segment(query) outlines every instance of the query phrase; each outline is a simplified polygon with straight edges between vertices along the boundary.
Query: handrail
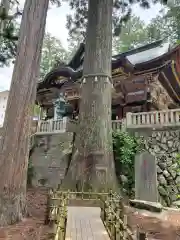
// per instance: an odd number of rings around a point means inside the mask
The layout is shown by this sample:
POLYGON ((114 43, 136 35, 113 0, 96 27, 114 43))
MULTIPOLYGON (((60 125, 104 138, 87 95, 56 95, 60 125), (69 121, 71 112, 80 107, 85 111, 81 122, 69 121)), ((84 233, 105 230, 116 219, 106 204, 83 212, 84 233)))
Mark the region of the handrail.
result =
POLYGON ((146 240, 146 233, 142 233, 138 231, 136 236, 130 229, 127 222, 127 215, 125 214, 124 205, 121 197, 117 194, 110 191, 109 193, 103 192, 99 193, 94 191, 84 192, 62 191, 60 189, 53 191, 51 190, 48 196, 48 204, 47 219, 46 223, 52 223, 54 228, 54 240, 59 239, 65 239, 65 234, 67 218, 67 209, 68 201, 74 199, 92 200, 97 199, 95 200, 100 200, 101 210, 101 218, 111 239, 134 240, 146 240))
MULTIPOLYGON (((54 119, 50 120, 41 120, 38 122, 37 133, 50 133, 55 132, 53 133, 60 132, 66 132, 68 128, 68 123, 70 127, 70 125, 77 124, 77 122, 76 120, 72 120, 70 119, 66 121, 61 120, 63 119, 57 120, 53 120, 54 119)), ((122 121, 120 120, 116 120, 112 121, 112 129, 114 130, 121 129, 122 127, 122 121)))
MULTIPOLYGON (((147 128, 151 128, 172 127, 179 127, 180 125, 180 109, 173 109, 171 110, 153 111, 149 112, 131 113, 130 112, 126 114, 126 118, 122 120, 112 120, 112 129, 113 131, 117 130, 121 130, 124 128, 128 129, 147 128)), ((37 133, 49 133, 64 132, 68 131, 68 126, 71 132, 76 131, 76 128, 74 124, 77 124, 78 122, 74 120, 68 119, 65 121, 61 119, 59 120, 50 120, 44 121, 42 120, 38 122, 37 133), (70 126, 74 126, 71 129, 70 126)))
POLYGON ((111 191, 109 193, 103 192, 100 193, 91 191, 87 192, 83 192, 63 191, 59 190, 53 191, 51 191, 48 203, 49 208, 48 212, 48 216, 49 222, 53 223, 54 227, 54 239, 64 239, 65 235, 65 231, 67 218, 67 207, 69 200, 75 199, 88 200, 96 200, 100 201, 101 211, 101 218, 111 239, 133 240, 137 239, 141 239, 145 240, 147 238, 140 238, 135 236, 128 226, 127 221, 127 216, 125 213, 123 204, 122 199, 119 195, 115 194, 111 191), (57 238, 60 237, 62 238, 57 238))
POLYGON ((128 226, 127 219, 127 215, 125 214, 124 207, 123 203, 121 198, 117 198, 116 194, 111 194, 106 200, 102 200, 101 214, 101 218, 108 232, 111 239, 133 240, 138 239, 136 238, 135 238, 134 234, 130 229, 128 226))
POLYGON ((52 225, 53 233, 53 238, 54 240, 61 239, 65 239, 66 226, 67 218, 67 197, 66 195, 62 193, 60 197, 59 195, 56 194, 58 193, 52 191, 52 190, 49 192, 48 199, 48 207, 46 223, 50 223, 52 225), (57 199, 57 195, 58 197, 57 199), (55 198, 55 202, 54 200, 55 198))
POLYGON ((51 119, 53 120, 45 120, 47 121, 40 120, 38 123, 37 132, 43 132, 41 133, 47 132, 45 133, 50 132, 48 133, 53 132, 60 132, 58 131, 64 132, 66 131, 67 125, 68 122, 60 119, 61 120, 57 120, 51 119))
POLYGON ((173 127, 180 126, 180 109, 173 109, 171 110, 153 111, 149 112, 131 113, 127 113, 126 118, 126 127, 129 128, 138 128, 149 127, 153 128, 158 127, 173 127))

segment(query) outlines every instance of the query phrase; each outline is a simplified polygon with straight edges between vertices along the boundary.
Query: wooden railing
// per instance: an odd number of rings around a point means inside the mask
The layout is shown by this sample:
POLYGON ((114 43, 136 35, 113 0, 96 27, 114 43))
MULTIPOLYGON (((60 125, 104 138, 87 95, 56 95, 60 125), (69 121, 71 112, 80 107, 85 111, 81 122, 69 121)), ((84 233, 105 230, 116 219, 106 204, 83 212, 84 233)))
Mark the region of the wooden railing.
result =
POLYGON ((99 201, 99 204, 101 208, 101 218, 107 231, 109 235, 112 240, 146 240, 146 233, 142 232, 139 232, 139 229, 137 229, 136 234, 131 231, 128 225, 127 219, 127 215, 125 214, 124 205, 120 196, 110 191, 109 193, 101 192, 103 193, 91 192, 81 192, 59 191, 61 190, 53 191, 51 190, 48 198, 47 215, 45 223, 47 224, 51 224, 53 230, 52 234, 54 240, 59 239, 65 239, 66 226, 67 218, 67 207, 70 201, 74 199, 83 201, 90 200, 95 200, 99 201))
POLYGON ((132 240, 134 240, 134 236, 132 232, 129 229, 127 225, 127 215, 124 214, 122 201, 120 200, 115 199, 111 198, 112 199, 108 199, 105 201, 103 201, 103 205, 101 209, 101 218, 112 240, 113 239, 132 240))
POLYGON ((97 200, 101 198, 102 199, 106 198, 108 194, 107 193, 87 192, 77 192, 65 191, 55 190, 57 191, 50 190, 49 195, 48 193, 47 210, 45 224, 49 224, 51 226, 52 232, 52 238, 50 239, 56 240, 61 239, 59 240, 64 240, 65 238, 66 229, 67 217, 67 207, 70 201, 73 200, 79 200, 83 201, 90 200, 97 200))
POLYGON ((151 112, 131 113, 127 113, 126 118, 126 127, 129 128, 146 128, 167 127, 176 127, 180 126, 180 109, 174 109, 172 110, 155 111, 151 112))
POLYGON ((67 195, 61 192, 54 192, 51 190, 48 196, 48 200, 47 213, 45 224, 47 224, 51 225, 52 232, 52 236, 51 239, 58 240, 58 239, 62 240, 65 239, 66 226, 67 218, 67 195))
POLYGON ((115 194, 110 193, 107 199, 106 200, 102 199, 101 214, 101 218, 108 232, 111 239, 114 240, 120 240, 118 239, 125 240, 144 240, 148 239, 146 238, 147 234, 138 230, 137 228, 136 233, 132 232, 128 225, 127 216, 125 212, 125 208, 123 202, 121 198, 115 194))

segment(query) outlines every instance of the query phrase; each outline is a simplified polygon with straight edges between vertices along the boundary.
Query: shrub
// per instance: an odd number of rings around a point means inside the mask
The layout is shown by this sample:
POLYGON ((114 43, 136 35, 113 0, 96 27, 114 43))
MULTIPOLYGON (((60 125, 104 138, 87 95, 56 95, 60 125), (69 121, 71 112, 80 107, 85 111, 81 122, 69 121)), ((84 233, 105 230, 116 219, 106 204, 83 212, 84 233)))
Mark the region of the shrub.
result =
POLYGON ((139 152, 143 150, 143 143, 141 139, 130 135, 128 132, 120 131, 117 131, 113 132, 113 147, 115 164, 117 177, 122 188, 123 192, 130 196, 132 195, 132 191, 134 187, 134 165, 135 155, 139 152))

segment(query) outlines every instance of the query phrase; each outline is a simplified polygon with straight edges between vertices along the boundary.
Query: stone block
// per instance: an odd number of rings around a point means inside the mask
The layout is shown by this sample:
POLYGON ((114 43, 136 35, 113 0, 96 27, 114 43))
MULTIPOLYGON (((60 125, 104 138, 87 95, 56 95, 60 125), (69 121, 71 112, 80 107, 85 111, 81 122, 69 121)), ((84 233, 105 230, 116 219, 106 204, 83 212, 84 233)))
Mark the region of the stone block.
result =
POLYGON ((147 210, 153 212, 161 212, 163 208, 161 204, 159 203, 152 202, 139 200, 134 199, 136 200, 130 200, 129 202, 131 206, 136 208, 141 209, 147 210))
POLYGON ((37 145, 36 145, 32 154, 31 157, 32 164, 34 168, 35 175, 32 181, 33 186, 38 186, 57 187, 57 186, 64 177, 67 166, 68 165, 69 157, 72 151, 72 147, 73 135, 72 133, 59 133, 57 134, 56 134, 36 136, 37 145))
POLYGON ((158 200, 158 196, 157 185, 158 185, 157 180, 156 158, 151 154, 149 152, 145 151, 135 156, 135 198, 141 200, 155 202, 159 201, 158 200))

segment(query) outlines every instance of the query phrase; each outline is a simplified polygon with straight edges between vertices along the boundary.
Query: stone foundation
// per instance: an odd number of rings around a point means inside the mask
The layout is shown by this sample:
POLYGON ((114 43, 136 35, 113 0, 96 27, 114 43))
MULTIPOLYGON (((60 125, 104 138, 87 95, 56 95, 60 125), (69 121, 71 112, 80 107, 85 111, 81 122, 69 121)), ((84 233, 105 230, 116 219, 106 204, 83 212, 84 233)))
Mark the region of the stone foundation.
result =
POLYGON ((168 206, 172 205, 173 202, 177 200, 178 195, 180 192, 180 163, 177 159, 177 154, 179 153, 180 155, 180 130, 171 130, 169 131, 153 131, 151 135, 150 136, 146 138, 145 143, 146 148, 152 155, 156 156, 157 160, 157 174, 159 186, 158 187, 160 198, 161 203, 168 206))
POLYGON ((32 185, 37 187, 38 186, 44 186, 53 188, 58 186, 58 185, 64 177, 66 169, 68 165, 69 157, 72 151, 72 147, 73 135, 74 134, 66 132, 64 133, 53 134, 43 135, 36 135, 35 137, 34 146, 32 150, 32 153, 30 157, 30 161, 32 161, 32 165, 34 169, 34 176, 32 180, 32 185))

